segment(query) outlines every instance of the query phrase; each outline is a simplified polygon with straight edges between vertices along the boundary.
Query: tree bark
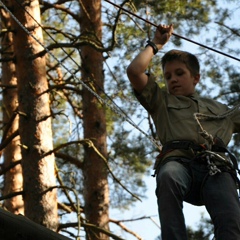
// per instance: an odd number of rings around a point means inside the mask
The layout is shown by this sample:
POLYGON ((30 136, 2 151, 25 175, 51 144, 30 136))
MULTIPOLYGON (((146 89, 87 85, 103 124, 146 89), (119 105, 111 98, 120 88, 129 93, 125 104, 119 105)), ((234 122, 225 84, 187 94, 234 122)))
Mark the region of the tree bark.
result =
MULTIPOLYGON (((85 151, 83 171, 84 177, 84 196, 85 204, 84 209, 87 220, 91 223, 108 230, 109 228, 109 189, 107 177, 107 170, 106 165, 102 159, 96 154, 92 148, 85 147, 85 151)), ((84 132, 84 138, 91 139, 95 146, 104 157, 107 157, 106 134, 106 124, 104 108, 99 101, 90 91, 83 87, 83 110, 84 132)), ((91 47, 86 45, 81 48, 82 72, 82 80, 99 95, 102 95, 104 86, 103 61, 103 55, 91 47)), ((101 0, 83 0, 81 3, 81 34, 90 37, 94 42, 97 38, 101 42, 102 34, 101 9, 101 0)), ((87 231, 88 239, 94 240, 97 239, 109 239, 108 235, 98 232, 87 231)))
MULTIPOLYGON (((13 42, 13 38, 11 30, 11 26, 10 15, 2 7, 1 12, 1 29, 4 29, 1 44, 2 48, 2 52, 1 56, 3 60, 2 67, 2 77, 3 91, 2 107, 3 115, 3 123, 4 137, 3 141, 10 136, 16 131, 18 130, 18 116, 16 113, 18 107, 17 90, 17 82, 15 64, 13 61, 14 55, 13 42)), ((7 171, 4 177, 4 181, 3 196, 7 195, 11 193, 22 191, 23 182, 22 173, 22 168, 20 164, 19 164, 7 171)), ((3 156, 4 160, 3 169, 8 168, 12 164, 17 161, 21 160, 20 138, 17 136, 10 142, 4 150, 3 156)), ((15 214, 24 214, 24 205, 23 200, 21 195, 10 198, 4 201, 4 206, 9 211, 15 214)), ((7 5, 7 2, 4 3, 7 5)))
POLYGON ((18 5, 18 1, 12 1, 12 5, 13 13, 20 22, 32 35, 27 34, 18 23, 13 20, 12 24, 14 28, 14 45, 16 61, 16 69, 18 81, 18 92, 19 112, 20 116, 19 123, 19 131, 21 140, 22 152, 23 183, 25 215, 35 222, 53 230, 57 229, 58 222, 57 205, 57 194, 56 189, 48 191, 49 188, 56 185, 54 165, 54 154, 46 154, 53 148, 52 137, 51 115, 49 103, 49 97, 46 91, 48 88, 48 83, 46 77, 46 68, 45 57, 36 57, 35 55, 44 49, 32 36, 34 36, 39 42, 43 43, 42 30, 38 23, 41 23, 40 18, 40 13, 39 2, 36 0, 26 2, 21 0, 22 6, 18 5))

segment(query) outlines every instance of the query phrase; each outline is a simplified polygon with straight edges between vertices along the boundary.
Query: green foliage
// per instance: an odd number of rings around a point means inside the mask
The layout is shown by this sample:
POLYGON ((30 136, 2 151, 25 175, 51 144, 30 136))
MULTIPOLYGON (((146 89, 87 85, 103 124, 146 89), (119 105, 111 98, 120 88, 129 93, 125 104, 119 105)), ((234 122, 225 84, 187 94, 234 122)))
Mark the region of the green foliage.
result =
MULTIPOLYGON (((211 220, 210 220, 202 215, 201 214, 201 218, 198 225, 194 229, 190 226, 187 226, 187 232, 188 240, 213 240, 214 234, 214 229, 211 220)), ((161 240, 161 237, 157 237, 156 240, 161 240)))
POLYGON ((213 226, 210 220, 206 218, 202 217, 204 216, 202 215, 199 223, 196 230, 194 230, 190 227, 187 228, 188 238, 190 240, 211 240, 213 239, 213 235, 214 231, 213 226))
MULTIPOLYGON (((145 197, 143 193, 147 190, 145 184, 142 180, 143 176, 152 169, 155 160, 154 155, 154 150, 147 139, 141 135, 135 134, 133 130, 126 130, 122 127, 119 127, 119 129, 115 129, 114 135, 111 136, 111 140, 114 142, 110 142, 111 150, 109 153, 109 162, 110 166, 114 173, 117 179, 119 179, 124 186, 134 194, 141 198, 145 197)), ((112 207, 123 208, 128 208, 130 203, 134 203, 136 199, 122 190, 120 185, 115 181, 109 181, 112 182, 111 187, 113 196, 111 202, 112 207)))

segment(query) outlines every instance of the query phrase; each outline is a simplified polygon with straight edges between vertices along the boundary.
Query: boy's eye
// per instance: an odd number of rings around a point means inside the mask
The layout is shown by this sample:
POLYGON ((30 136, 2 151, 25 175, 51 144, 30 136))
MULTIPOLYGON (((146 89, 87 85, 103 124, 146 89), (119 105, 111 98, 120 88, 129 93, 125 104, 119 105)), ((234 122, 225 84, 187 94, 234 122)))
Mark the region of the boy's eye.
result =
POLYGON ((183 75, 185 72, 182 70, 178 70, 177 72, 176 70, 176 75, 179 76, 183 75))

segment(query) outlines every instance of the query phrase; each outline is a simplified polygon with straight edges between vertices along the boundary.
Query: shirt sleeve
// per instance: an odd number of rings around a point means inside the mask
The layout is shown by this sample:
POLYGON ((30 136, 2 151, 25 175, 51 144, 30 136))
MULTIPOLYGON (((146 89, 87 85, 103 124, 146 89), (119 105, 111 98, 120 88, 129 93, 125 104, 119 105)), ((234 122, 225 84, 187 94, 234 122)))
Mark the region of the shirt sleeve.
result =
POLYGON ((162 102, 163 98, 163 93, 159 86, 158 85, 152 77, 150 77, 149 76, 147 85, 146 85, 141 94, 134 92, 136 97, 142 106, 151 114, 155 111, 156 107, 162 102))
POLYGON ((238 105, 238 107, 235 111, 231 119, 232 119, 234 126, 234 133, 240 133, 240 105, 238 105))

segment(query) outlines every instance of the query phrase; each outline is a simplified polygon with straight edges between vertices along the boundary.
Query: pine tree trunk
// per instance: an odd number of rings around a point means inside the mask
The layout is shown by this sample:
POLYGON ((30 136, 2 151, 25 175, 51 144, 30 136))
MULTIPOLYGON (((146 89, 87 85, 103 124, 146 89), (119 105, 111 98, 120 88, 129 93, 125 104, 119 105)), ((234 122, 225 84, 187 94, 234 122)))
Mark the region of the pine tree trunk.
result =
MULTIPOLYGON (((4 29, 1 44, 2 50, 2 54, 1 56, 3 60, 2 67, 2 83, 4 87, 3 90, 2 108, 3 114, 4 137, 3 141, 5 141, 15 133, 18 129, 18 115, 16 115, 18 105, 17 92, 17 85, 16 72, 15 65, 13 61, 14 55, 13 42, 13 38, 11 30, 10 15, 2 9, 1 12, 1 29, 4 29)), ((13 165, 15 165, 5 173, 4 178, 4 183, 3 196, 7 196, 9 194, 22 191, 23 180, 22 175, 22 168, 20 163, 15 166, 16 162, 20 162, 21 158, 20 139, 18 135, 12 141, 8 143, 4 150, 4 161, 3 170, 8 168, 13 165)), ((9 211, 15 214, 24 214, 24 211, 22 195, 20 195, 4 200, 4 207, 9 211)))
MULTIPOLYGON (((85 147, 84 166, 83 170, 84 178, 84 196, 85 204, 84 209, 87 220, 91 223, 108 230, 109 228, 109 190, 107 176, 107 169, 104 162, 96 153, 92 148, 85 147)), ((107 157, 106 136, 106 124, 104 108, 96 97, 89 91, 83 87, 83 110, 84 132, 84 138, 91 139, 96 147, 103 156, 107 157)), ((84 46, 81 48, 82 66, 82 80, 92 88, 97 94, 102 95, 104 86, 103 63, 103 55, 90 46, 84 46)), ((91 37, 96 36, 100 41, 102 36, 101 7, 101 0, 83 0, 81 3, 81 34, 91 37)), ((92 240, 99 239, 110 239, 107 235, 97 232, 92 233, 90 230, 88 233, 88 239, 92 240)))
MULTIPOLYGON (((57 206, 57 194, 56 189, 49 191, 47 190, 56 184, 54 168, 54 155, 46 154, 53 148, 52 137, 52 133, 49 101, 49 97, 46 91, 48 87, 46 76, 46 68, 45 57, 36 57, 35 55, 43 49, 37 41, 33 37, 29 35, 13 20, 12 24, 14 28, 14 45, 16 60, 16 66, 18 82, 18 90, 19 112, 20 116, 19 125, 19 131, 21 140, 22 152, 23 183, 24 197, 25 216, 34 221, 55 231, 58 223, 57 206)), ((39 2, 36 0, 25 2, 23 1, 20 7, 16 1, 12 1, 13 8, 13 13, 18 19, 38 41, 42 42, 42 30, 36 22, 41 23, 40 16, 39 2)))

